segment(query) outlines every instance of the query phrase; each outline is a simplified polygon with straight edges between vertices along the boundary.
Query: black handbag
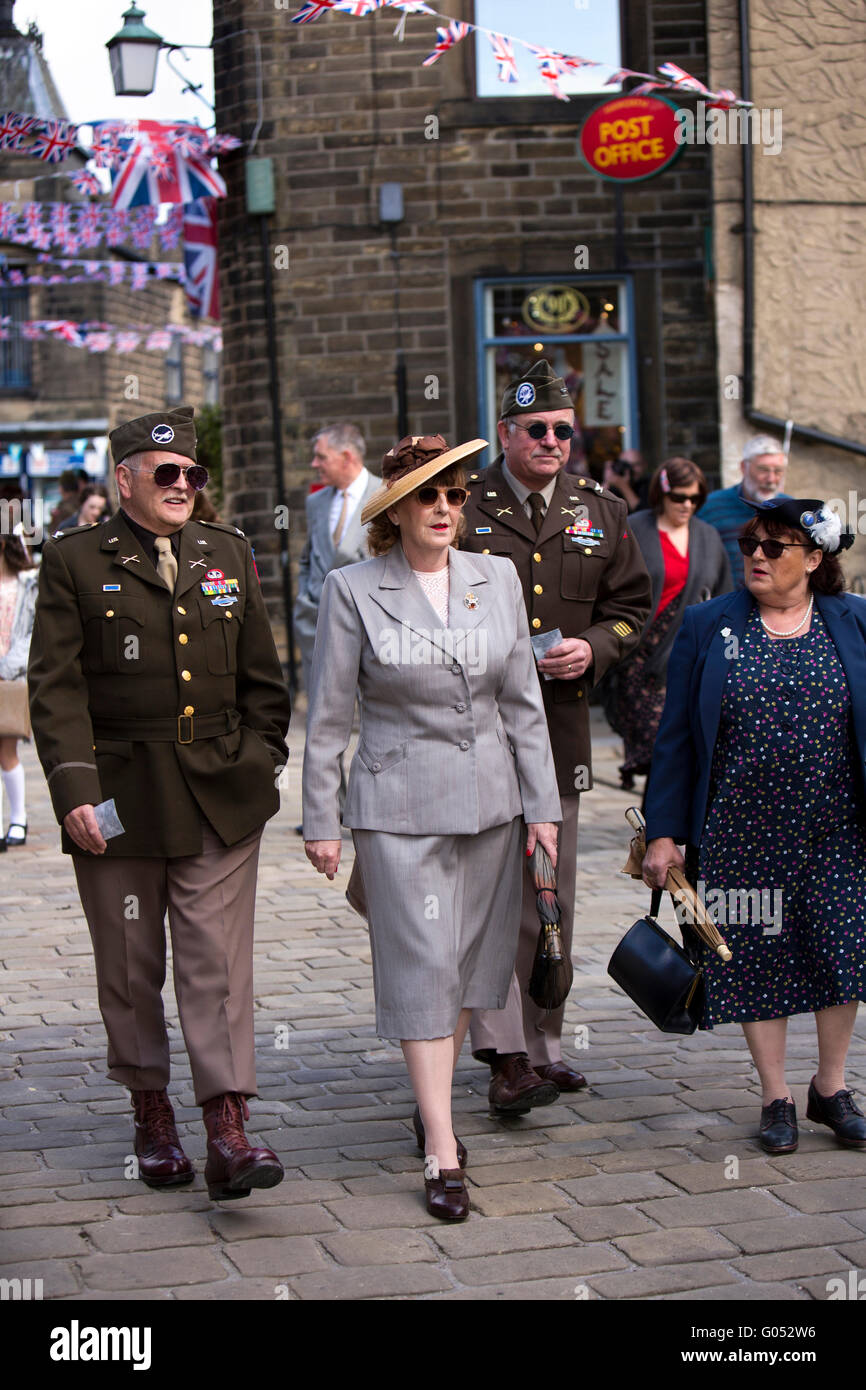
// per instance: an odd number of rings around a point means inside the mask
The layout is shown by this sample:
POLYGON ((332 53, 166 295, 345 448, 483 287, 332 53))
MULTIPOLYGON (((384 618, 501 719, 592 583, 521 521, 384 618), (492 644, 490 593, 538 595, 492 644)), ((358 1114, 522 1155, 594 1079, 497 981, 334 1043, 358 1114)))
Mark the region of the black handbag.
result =
POLYGON ((653 890, 649 915, 636 921, 617 946, 608 964, 608 973, 651 1021, 664 1033, 693 1034, 702 1016, 704 1003, 703 969, 696 939, 688 927, 683 930, 684 945, 679 945, 656 921, 662 895, 662 890, 653 890))

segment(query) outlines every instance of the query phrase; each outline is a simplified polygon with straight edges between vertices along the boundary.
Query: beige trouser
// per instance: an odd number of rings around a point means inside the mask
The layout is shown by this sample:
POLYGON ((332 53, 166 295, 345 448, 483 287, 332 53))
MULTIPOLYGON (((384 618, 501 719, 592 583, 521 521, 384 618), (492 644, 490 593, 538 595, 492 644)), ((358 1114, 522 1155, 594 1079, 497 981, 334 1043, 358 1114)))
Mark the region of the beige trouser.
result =
POLYGON ((72 856, 77 881, 94 948, 99 1004, 108 1036, 108 1077, 132 1089, 165 1089, 170 1079, 170 1060, 162 997, 166 971, 165 917, 167 911, 172 943, 174 985, 181 1025, 189 1056, 197 1105, 225 1092, 256 1095, 253 1016, 253 936, 257 866, 262 827, 227 849, 209 825, 203 825, 202 853, 174 858, 72 856))
MULTIPOLYGON (((527 993, 541 925, 536 904, 536 894, 527 866, 524 871, 521 922, 515 967, 505 1008, 498 1010, 474 1010, 470 1027, 471 1044, 474 1057, 492 1050, 500 1054, 520 1052, 528 1053, 531 1065, 547 1065, 562 1058, 561 1038, 565 1005, 549 1013, 535 1004, 527 993)), ((579 795, 561 797, 563 817, 558 839, 557 894, 561 909, 561 928, 565 952, 570 956, 572 943, 575 899, 579 795)), ((482 1055, 479 1060, 490 1060, 482 1055)))

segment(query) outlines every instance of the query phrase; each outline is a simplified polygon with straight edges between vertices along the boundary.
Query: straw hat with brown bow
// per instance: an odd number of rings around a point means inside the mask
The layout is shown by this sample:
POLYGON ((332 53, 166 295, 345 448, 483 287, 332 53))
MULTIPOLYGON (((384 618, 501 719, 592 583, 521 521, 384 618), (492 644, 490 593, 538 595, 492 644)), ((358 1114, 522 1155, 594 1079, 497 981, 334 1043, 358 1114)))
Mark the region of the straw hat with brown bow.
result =
POLYGON ((383 484, 368 501, 362 511, 361 520, 364 525, 452 465, 483 450, 487 444, 486 440, 478 439, 450 448, 442 435, 430 436, 405 436, 383 457, 382 470, 383 484))

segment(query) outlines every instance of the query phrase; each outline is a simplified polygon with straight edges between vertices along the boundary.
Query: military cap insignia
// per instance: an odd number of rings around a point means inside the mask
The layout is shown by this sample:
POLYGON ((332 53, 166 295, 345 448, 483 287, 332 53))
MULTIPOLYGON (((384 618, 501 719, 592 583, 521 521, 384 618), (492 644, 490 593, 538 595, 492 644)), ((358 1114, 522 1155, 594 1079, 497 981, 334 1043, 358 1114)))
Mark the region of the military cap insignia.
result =
POLYGON ((154 426, 151 432, 151 438, 153 442, 159 445, 164 446, 171 443, 174 439, 174 430, 168 423, 161 423, 154 426))
POLYGON ((518 386, 515 398, 517 404, 524 408, 531 405, 536 400, 536 394, 535 387, 529 381, 524 381, 518 386))

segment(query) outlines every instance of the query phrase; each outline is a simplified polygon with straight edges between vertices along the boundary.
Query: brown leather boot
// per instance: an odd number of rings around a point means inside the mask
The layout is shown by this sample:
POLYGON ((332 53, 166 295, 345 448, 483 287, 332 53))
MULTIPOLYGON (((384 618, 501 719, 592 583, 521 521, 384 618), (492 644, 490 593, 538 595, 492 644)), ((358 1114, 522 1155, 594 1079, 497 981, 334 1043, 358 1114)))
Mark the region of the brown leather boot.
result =
POLYGON ((532 1107, 548 1105, 557 1100, 560 1091, 553 1082, 542 1079, 532 1068, 526 1053, 498 1054, 490 1061, 492 1076, 489 1091, 489 1101, 491 1108, 500 1113, 515 1114, 526 1114, 532 1107))
POLYGON ((203 1103, 203 1115, 208 1137, 205 1176, 211 1200, 230 1200, 248 1196, 251 1188, 269 1188, 278 1184, 284 1176, 284 1168, 275 1154, 268 1147, 251 1147, 244 1132, 243 1121, 250 1119, 245 1097, 235 1093, 226 1093, 203 1103))
POLYGON ((182 1148, 175 1124, 174 1111, 164 1090, 136 1090, 131 1092, 135 1131, 134 1150, 139 1162, 139 1176, 149 1186, 155 1188, 171 1187, 187 1184, 194 1179, 194 1169, 182 1148))

